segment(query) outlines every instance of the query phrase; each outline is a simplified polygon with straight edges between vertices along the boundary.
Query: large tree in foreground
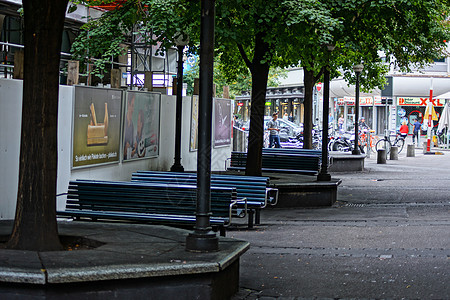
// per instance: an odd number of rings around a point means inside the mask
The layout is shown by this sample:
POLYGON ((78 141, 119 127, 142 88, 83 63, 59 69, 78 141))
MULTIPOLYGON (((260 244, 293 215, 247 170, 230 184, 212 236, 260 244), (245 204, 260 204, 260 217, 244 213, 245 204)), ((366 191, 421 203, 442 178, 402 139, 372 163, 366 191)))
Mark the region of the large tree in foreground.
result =
POLYGON ((58 89, 59 85, 59 66, 63 27, 68 0, 23 0, 25 30, 23 98, 19 177, 16 212, 13 231, 7 245, 9 248, 40 251, 47 250, 58 250, 62 248, 58 235, 56 217, 57 144, 58 89))

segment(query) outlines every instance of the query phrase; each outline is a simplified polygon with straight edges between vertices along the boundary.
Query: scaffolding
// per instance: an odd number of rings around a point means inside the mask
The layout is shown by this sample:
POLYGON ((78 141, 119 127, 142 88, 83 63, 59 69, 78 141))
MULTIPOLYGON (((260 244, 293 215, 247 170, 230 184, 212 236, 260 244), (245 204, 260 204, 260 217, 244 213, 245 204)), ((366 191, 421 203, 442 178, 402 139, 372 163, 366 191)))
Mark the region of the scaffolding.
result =
POLYGON ((148 31, 143 32, 141 29, 139 23, 135 27, 134 32, 139 32, 139 34, 133 34, 131 38, 131 42, 129 54, 129 62, 131 66, 130 74, 132 80, 128 83, 133 87, 143 88, 145 79, 145 76, 152 76, 152 86, 157 88, 168 89, 172 84, 172 77, 170 76, 176 75, 176 66, 177 56, 176 49, 168 49, 163 51, 159 48, 159 44, 155 45, 152 41, 157 39, 152 32, 148 31))
MULTIPOLYGON (((165 91, 171 87, 172 83, 172 76, 176 74, 176 49, 169 49, 166 51, 161 51, 158 46, 152 45, 149 40, 155 38, 150 31, 142 33, 137 23, 133 32, 140 34, 132 34, 129 39, 127 55, 122 60, 116 61, 112 56, 110 63, 111 69, 118 68, 121 70, 121 86, 131 89, 135 89, 144 90, 145 76, 152 76, 152 86, 159 90, 163 89, 165 91)), ((14 68, 14 53, 23 48, 23 23, 15 7, 0 6, 0 78, 13 78, 14 68)), ((68 53, 76 33, 81 25, 68 20, 65 25, 66 43, 66 51, 61 52, 61 61, 60 66, 61 82, 65 83, 64 79, 67 73, 66 66, 72 55, 68 53)), ((79 75, 86 78, 86 84, 91 85, 89 79, 89 73, 79 75)), ((108 83, 101 80, 101 84, 108 83)), ((95 58, 90 58, 91 61, 95 61, 95 58)), ((87 66, 87 71, 91 66, 87 66)))

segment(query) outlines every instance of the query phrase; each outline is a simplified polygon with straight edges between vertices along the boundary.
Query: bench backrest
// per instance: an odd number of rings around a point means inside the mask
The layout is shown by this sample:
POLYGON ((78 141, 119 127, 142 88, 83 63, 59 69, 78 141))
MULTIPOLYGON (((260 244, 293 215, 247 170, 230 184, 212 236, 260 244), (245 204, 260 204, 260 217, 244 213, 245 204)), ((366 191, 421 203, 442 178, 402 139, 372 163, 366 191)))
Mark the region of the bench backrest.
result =
MULTIPOLYGON (((83 180, 69 181, 68 197, 66 209, 127 212, 169 214, 182 215, 193 215, 196 211, 197 188, 191 185, 171 184, 164 184, 140 182, 127 182, 105 181, 83 180)), ((211 190, 211 209, 213 217, 219 217, 230 218, 231 209, 230 208, 231 203, 237 199, 236 189, 221 187, 213 187, 211 190)))
MULTIPOLYGON (((306 154, 284 153, 263 153, 262 158, 262 169, 281 169, 304 170, 317 171, 320 169, 320 165, 321 157, 315 154, 306 154)), ((245 167, 246 165, 247 153, 243 152, 232 152, 230 166, 233 167, 245 167)))
POLYGON ((282 154, 297 154, 301 155, 302 154, 313 155, 317 155, 321 157, 322 153, 322 151, 321 150, 311 149, 295 149, 277 148, 263 148, 262 151, 263 155, 264 153, 271 154, 269 153, 282 154))
MULTIPOLYGON (((245 176, 235 175, 227 175, 211 174, 211 187, 228 187, 235 188, 237 193, 237 198, 246 198, 248 202, 257 201, 263 202, 266 204, 271 199, 267 199, 267 188, 269 181, 268 177, 245 176)), ((138 171, 132 174, 131 181, 141 181, 159 183, 182 184, 186 184, 197 185, 197 173, 181 173, 157 171, 138 171)))

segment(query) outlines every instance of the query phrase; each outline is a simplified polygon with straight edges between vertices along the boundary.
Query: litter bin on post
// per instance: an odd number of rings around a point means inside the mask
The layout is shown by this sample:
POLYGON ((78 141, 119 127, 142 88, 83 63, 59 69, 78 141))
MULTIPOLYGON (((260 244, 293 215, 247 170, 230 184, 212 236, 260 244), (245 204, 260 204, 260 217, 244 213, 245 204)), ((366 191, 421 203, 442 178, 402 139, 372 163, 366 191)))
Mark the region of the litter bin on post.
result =
POLYGON ((377 150, 377 164, 386 164, 386 150, 384 149, 381 149, 377 150))

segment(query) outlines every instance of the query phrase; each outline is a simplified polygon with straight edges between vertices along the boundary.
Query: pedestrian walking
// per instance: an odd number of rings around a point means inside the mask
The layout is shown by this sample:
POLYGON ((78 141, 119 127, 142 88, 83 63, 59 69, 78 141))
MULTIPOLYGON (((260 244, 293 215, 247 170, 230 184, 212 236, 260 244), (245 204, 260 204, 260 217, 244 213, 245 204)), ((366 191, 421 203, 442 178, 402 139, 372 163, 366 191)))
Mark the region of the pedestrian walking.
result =
POLYGON ((267 124, 267 125, 269 132, 269 148, 272 148, 272 144, 275 148, 281 148, 279 134, 280 129, 279 128, 279 122, 277 121, 278 115, 275 111, 272 116, 273 118, 267 124))
POLYGON ((412 140, 413 138, 413 144, 415 144, 415 138, 417 138, 417 144, 419 144, 419 138, 420 134, 421 124, 418 120, 419 119, 415 119, 413 125, 413 135, 412 140))
POLYGON ((406 121, 403 121, 401 126, 399 130, 401 136, 405 141, 408 134, 409 130, 409 129, 407 125, 406 121))
POLYGON ((339 131, 342 132, 343 130, 344 118, 342 114, 341 114, 338 120, 339 131))

